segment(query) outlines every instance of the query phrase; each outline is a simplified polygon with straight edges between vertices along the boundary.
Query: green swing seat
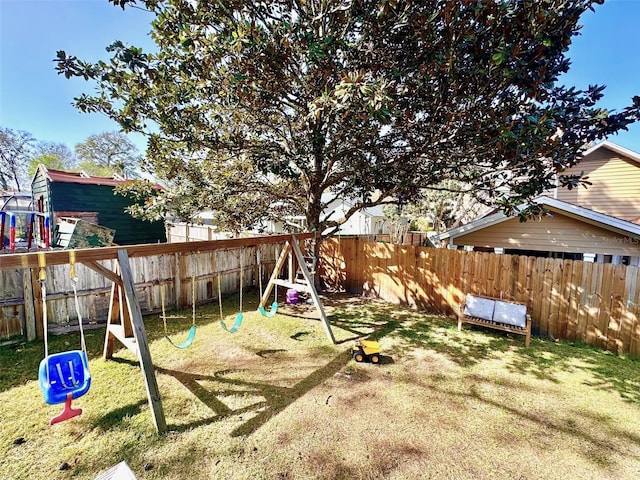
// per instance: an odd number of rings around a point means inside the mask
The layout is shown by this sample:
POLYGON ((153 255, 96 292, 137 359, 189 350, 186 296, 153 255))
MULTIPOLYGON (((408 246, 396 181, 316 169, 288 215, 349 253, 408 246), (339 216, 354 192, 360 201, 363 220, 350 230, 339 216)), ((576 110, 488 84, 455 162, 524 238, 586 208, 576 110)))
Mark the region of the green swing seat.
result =
POLYGON ((230 333, 236 333, 237 331, 240 327, 243 321, 243 314, 244 313, 240 312, 236 314, 236 319, 234 323, 229 329, 223 320, 220 321, 220 325, 224 328, 223 329, 230 333))
POLYGON ((259 306, 259 311, 263 317, 272 318, 274 317, 277 311, 278 307, 278 303, 274 301, 271 306, 271 308, 269 312, 267 312, 264 306, 259 306))
POLYGON ((189 330, 187 338, 181 343, 177 344, 173 342, 171 338, 166 334, 165 337, 171 345, 177 348, 181 349, 185 349, 189 347, 193 342, 195 338, 196 332, 197 329, 195 325, 192 325, 189 330))

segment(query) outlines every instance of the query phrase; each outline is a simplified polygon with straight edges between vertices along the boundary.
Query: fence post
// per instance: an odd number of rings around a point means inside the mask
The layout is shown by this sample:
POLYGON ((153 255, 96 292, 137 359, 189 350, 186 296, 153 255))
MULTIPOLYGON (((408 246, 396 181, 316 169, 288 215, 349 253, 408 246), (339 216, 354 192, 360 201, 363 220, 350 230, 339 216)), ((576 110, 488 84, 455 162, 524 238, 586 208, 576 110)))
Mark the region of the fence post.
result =
POLYGON ((174 280, 175 305, 176 309, 181 308, 182 304, 182 276, 181 278, 182 273, 180 255, 179 253, 175 253, 174 256, 175 261, 174 280))
POLYGON ((22 269, 22 274, 23 296, 24 308, 25 330, 27 341, 34 340, 37 336, 37 325, 38 319, 35 308, 34 287, 32 281, 32 273, 30 268, 22 269))

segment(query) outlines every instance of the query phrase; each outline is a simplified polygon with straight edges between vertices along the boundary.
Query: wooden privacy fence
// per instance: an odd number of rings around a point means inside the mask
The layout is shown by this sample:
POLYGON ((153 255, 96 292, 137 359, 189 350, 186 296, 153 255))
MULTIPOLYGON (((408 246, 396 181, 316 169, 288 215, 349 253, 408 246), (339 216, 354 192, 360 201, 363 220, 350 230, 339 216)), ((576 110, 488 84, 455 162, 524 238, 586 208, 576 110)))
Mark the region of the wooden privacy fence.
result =
MULTIPOLYGON (((640 358, 640 268, 566 260, 446 250, 363 241, 356 238, 327 239, 322 243, 320 273, 325 284, 352 292, 370 294, 391 302, 406 304, 422 310, 454 315, 467 292, 526 303, 532 316, 534 335, 580 341, 616 352, 640 358)), ((150 313, 160 311, 160 289, 165 288, 167 305, 184 307, 191 304, 191 278, 196 280, 196 302, 203 303, 217 299, 217 274, 221 274, 223 295, 238 292, 241 262, 245 287, 257 283, 256 248, 261 249, 264 281, 273 267, 276 249, 291 237, 281 236, 125 247, 129 254, 138 298, 143 312, 150 313)), ((0 255, 0 342, 25 337, 31 339, 42 334, 41 307, 37 253, 0 255)), ((111 281, 96 270, 112 271, 118 247, 77 250, 78 289, 83 317, 94 322, 106 321, 111 281)), ((47 305, 50 324, 61 329, 74 325, 75 314, 67 251, 47 252, 47 305)), ((302 240, 313 235, 297 235, 302 240)))
POLYGON ((201 225, 186 223, 167 223, 166 230, 167 242, 172 243, 189 242, 207 240, 216 240, 229 238, 229 233, 219 233, 216 227, 208 225, 201 225))
MULTIPOLYGON (((223 295, 239 292, 240 285, 240 269, 243 269, 243 287, 257 284, 259 266, 256 253, 260 249, 264 283, 268 279, 275 262, 277 252, 291 236, 288 235, 170 244, 158 244, 76 250, 76 274, 78 278, 77 289, 82 316, 86 323, 105 323, 108 313, 112 281, 104 273, 113 272, 118 248, 126 248, 129 253, 136 293, 143 313, 155 313, 161 310, 161 289, 165 289, 166 308, 191 306, 193 277, 196 287, 196 302, 200 304, 218 300, 217 275, 221 277, 221 291, 223 295)), ((42 337, 41 289, 39 283, 38 253, 0 255, 0 344, 42 337)), ((50 331, 64 331, 77 326, 68 250, 46 252, 46 271, 47 309, 50 331)), ((310 234, 296 236, 300 239, 311 237, 310 234)))
POLYGON ((326 240, 322 245, 321 260, 321 276, 328 285, 354 293, 370 294, 390 302, 405 304, 423 310, 454 316, 466 293, 495 297, 526 303, 533 319, 533 335, 582 342, 622 354, 640 358, 640 268, 578 261, 475 252, 468 252, 369 242, 351 238, 326 240))

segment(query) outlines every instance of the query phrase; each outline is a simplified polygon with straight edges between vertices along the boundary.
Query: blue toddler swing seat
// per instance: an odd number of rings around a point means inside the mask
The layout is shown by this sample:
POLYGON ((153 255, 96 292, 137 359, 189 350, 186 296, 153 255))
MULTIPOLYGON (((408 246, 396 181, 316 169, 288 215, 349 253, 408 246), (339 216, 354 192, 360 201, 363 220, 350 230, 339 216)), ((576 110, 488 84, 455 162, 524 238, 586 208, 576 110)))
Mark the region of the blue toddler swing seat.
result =
POLYGON ((50 355, 41 360, 39 371, 39 382, 46 404, 53 405, 61 403, 65 404, 63 411, 49 421, 52 425, 82 414, 82 409, 76 409, 71 406, 72 400, 86 394, 90 387, 91 379, 86 352, 82 350, 74 350, 50 355))
POLYGON ((82 414, 82 409, 71 407, 72 400, 86 394, 90 387, 91 381, 82 322, 77 296, 75 271, 73 261, 74 255, 70 252, 72 279, 76 311, 79 323, 81 338, 81 350, 73 350, 52 354, 48 354, 47 318, 44 255, 41 254, 40 259, 41 272, 40 277, 42 291, 45 356, 39 367, 39 385, 41 389, 46 403, 52 405, 64 403, 64 408, 61 413, 50 419, 50 426, 82 414))

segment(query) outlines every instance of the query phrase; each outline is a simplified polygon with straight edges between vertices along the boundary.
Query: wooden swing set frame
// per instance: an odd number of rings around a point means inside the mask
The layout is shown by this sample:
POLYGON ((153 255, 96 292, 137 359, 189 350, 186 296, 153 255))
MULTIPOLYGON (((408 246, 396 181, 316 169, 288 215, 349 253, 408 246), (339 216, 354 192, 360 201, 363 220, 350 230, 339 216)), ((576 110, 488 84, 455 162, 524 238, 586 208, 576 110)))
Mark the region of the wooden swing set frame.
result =
MULTIPOLYGON (((143 320, 140 304, 136 296, 134 279, 129 260, 130 256, 141 256, 157 254, 158 246, 154 244, 128 247, 109 247, 75 250, 76 261, 99 273, 112 282, 107 323, 103 353, 103 358, 109 361, 113 356, 116 339, 137 356, 142 371, 153 421, 157 431, 162 434, 168 431, 143 320), (97 260, 116 259, 115 272, 97 262, 97 260)), ((205 241, 171 245, 172 253, 219 250, 278 243, 285 243, 260 302, 260 306, 264 307, 274 286, 278 285, 308 292, 320 314, 320 319, 329 340, 335 344, 335 340, 327 317, 320 299, 315 288, 313 279, 302 253, 298 240, 313 238, 314 233, 295 235, 282 235, 231 240, 205 241), (294 256, 303 275, 303 281, 295 281, 293 274, 294 256), (287 258, 289 262, 289 280, 285 281, 278 278, 287 258)), ((18 268, 27 269, 40 268, 39 256, 45 255, 47 265, 60 265, 69 263, 69 252, 64 250, 4 255, 2 269, 18 268)))

